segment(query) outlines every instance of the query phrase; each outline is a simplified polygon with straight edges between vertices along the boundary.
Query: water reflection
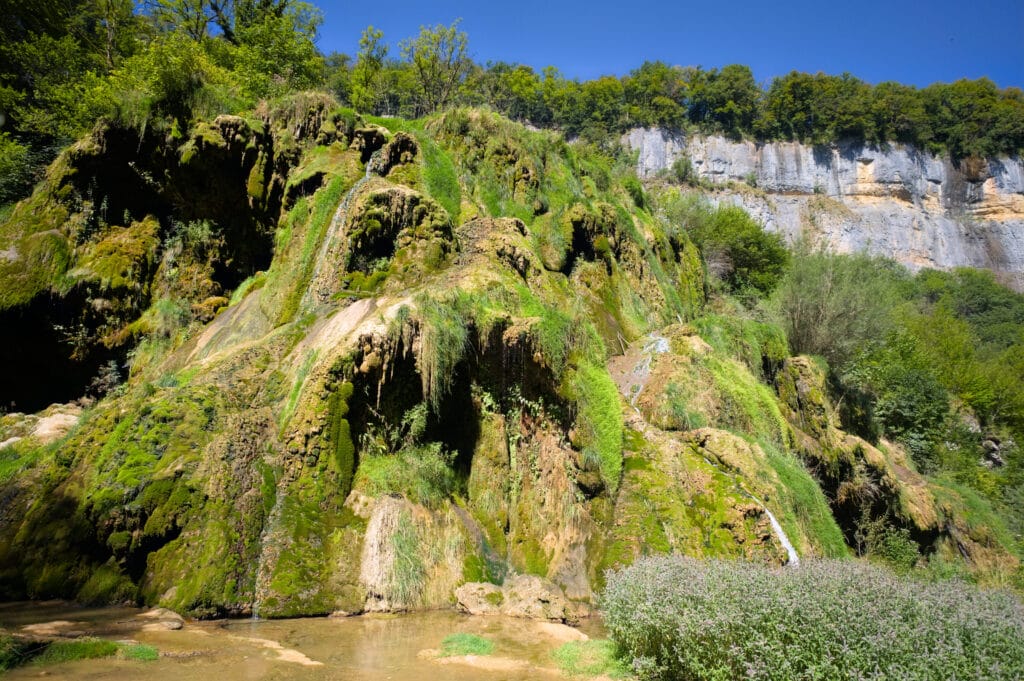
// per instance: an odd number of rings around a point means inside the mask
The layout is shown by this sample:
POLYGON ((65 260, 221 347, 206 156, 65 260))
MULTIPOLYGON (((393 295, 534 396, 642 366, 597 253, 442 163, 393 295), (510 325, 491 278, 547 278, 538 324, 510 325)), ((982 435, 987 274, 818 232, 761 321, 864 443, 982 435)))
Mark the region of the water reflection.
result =
MULTIPOLYGON (((120 640, 129 639, 155 646, 162 652, 160 660, 148 663, 117 659, 90 660, 45 667, 30 666, 7 673, 9 679, 39 678, 41 672, 48 672, 48 677, 73 680, 218 681, 270 681, 279 679, 377 681, 422 681, 430 679, 517 681, 559 675, 550 652, 579 633, 558 625, 494 617, 469 617, 450 612, 331 619, 189 622, 179 631, 142 631, 134 608, 84 609, 60 603, 0 604, 0 627, 13 632, 28 624, 61 620, 73 622, 75 631, 120 640), (495 643, 494 653, 476 666, 440 663, 423 652, 439 648, 444 637, 457 631, 483 636, 495 643)), ((593 636, 602 636, 600 622, 590 621, 582 629, 593 636)))

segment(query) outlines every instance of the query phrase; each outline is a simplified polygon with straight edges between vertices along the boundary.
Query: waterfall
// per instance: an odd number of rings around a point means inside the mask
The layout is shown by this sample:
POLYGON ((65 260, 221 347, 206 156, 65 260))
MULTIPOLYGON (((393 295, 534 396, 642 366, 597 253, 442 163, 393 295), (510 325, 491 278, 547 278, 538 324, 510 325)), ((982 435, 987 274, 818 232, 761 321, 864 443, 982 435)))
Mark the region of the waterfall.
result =
POLYGON ((252 614, 252 619, 259 620, 259 608, 262 597, 261 592, 266 590, 271 576, 266 573, 268 564, 275 564, 279 551, 277 547, 271 545, 272 539, 272 528, 280 518, 282 505, 286 495, 275 484, 275 501, 271 511, 266 518, 261 532, 259 541, 260 551, 254 583, 252 614), (268 559, 268 552, 274 555, 268 559))
POLYGON ((747 492, 747 495, 756 503, 761 506, 768 517, 771 525, 776 536, 786 551, 788 557, 787 566, 795 567, 799 566, 800 561, 797 552, 775 516, 767 507, 766 505, 753 495, 747 492))
MULTIPOLYGON (((669 353, 671 345, 668 339, 661 336, 652 334, 643 342, 640 359, 627 375, 628 382, 618 387, 636 414, 640 417, 642 426, 646 429, 656 428, 647 422, 637 405, 638 400, 649 379, 655 355, 669 353)), ((742 495, 757 504, 768 518, 774 534, 787 553, 787 567, 795 567, 799 565, 799 555, 776 517, 765 504, 748 490, 738 476, 705 456, 704 461, 730 479, 742 495)))

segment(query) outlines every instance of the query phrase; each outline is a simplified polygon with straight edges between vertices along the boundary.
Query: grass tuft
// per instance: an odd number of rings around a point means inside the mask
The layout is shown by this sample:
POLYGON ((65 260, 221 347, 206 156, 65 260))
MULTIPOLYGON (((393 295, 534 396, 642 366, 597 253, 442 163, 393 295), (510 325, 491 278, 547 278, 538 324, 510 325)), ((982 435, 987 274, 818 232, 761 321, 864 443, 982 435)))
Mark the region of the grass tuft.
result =
POLYGON ((630 678, 631 674, 628 664, 617 656, 617 650, 615 644, 610 640, 569 641, 551 653, 553 658, 564 673, 573 676, 602 676, 614 679, 630 678))
POLYGON ((491 641, 475 634, 463 633, 456 633, 448 636, 442 641, 440 657, 472 655, 488 655, 493 653, 494 645, 491 641))

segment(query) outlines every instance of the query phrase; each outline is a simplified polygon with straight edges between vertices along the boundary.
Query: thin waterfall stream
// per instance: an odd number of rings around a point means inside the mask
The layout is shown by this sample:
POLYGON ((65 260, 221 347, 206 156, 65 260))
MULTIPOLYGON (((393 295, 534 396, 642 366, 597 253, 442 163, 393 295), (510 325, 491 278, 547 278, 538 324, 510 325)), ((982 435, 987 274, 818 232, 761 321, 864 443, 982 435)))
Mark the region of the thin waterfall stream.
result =
POLYGON ((339 204, 325 233, 314 264, 314 270, 310 278, 309 286, 303 296, 300 308, 307 313, 323 302, 325 297, 320 285, 323 267, 328 258, 331 248, 337 241, 348 215, 348 211, 351 201, 378 170, 382 149, 378 149, 371 156, 365 166, 364 176, 358 180, 348 191, 339 204))

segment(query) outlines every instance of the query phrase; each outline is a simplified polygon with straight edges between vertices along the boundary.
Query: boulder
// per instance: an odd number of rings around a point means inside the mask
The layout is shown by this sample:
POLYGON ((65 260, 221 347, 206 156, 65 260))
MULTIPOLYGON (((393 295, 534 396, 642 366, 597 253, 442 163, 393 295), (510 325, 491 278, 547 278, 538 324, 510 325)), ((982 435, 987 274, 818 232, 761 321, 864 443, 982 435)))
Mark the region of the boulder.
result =
POLYGON ((504 599, 502 588, 494 584, 477 582, 462 584, 455 592, 459 608, 470 615, 491 615, 500 614, 504 599))
POLYGON ((458 588, 455 593, 460 609, 470 614, 479 615, 494 615, 499 614, 511 617, 562 622, 577 620, 579 616, 577 607, 567 599, 561 589, 550 581, 534 575, 515 575, 508 578, 502 587, 487 583, 467 583, 458 588))

